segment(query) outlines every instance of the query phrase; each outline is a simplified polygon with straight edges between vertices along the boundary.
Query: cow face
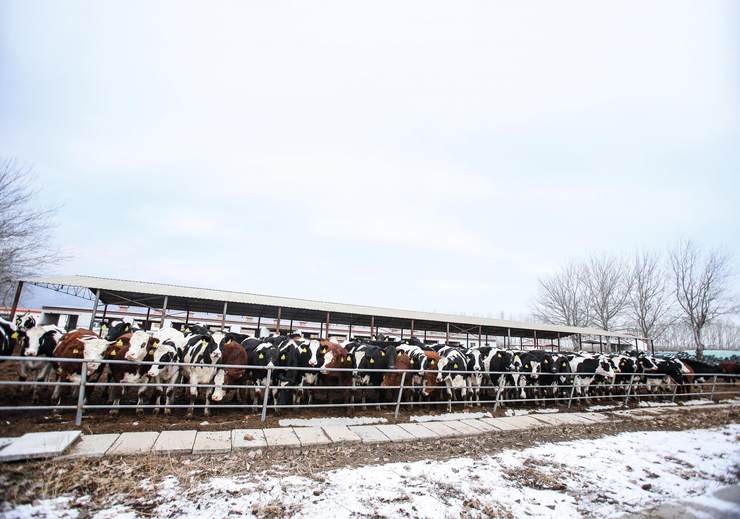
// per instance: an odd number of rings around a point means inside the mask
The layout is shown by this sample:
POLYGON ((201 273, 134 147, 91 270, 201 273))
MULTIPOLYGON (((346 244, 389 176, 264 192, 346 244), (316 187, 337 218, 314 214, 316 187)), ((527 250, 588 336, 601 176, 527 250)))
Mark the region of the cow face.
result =
POLYGON ((638 357, 636 364, 638 369, 642 371, 654 371, 658 369, 658 367, 654 360, 649 357, 645 355, 642 355, 638 357))
POLYGON ((627 374, 631 374, 635 372, 635 359, 622 355, 621 355, 613 359, 612 359, 618 369, 620 373, 627 374))
POLYGON ((152 337, 145 331, 135 331, 129 340, 129 348, 125 355, 125 359, 131 361, 142 361, 147 354, 148 349, 152 349, 152 354, 156 348, 158 341, 152 337))
POLYGON ((269 369, 275 368, 279 349, 270 343, 263 343, 256 347, 253 353, 254 361, 252 362, 254 365, 263 366, 269 369))
POLYGON ((326 351, 326 346, 322 347, 318 340, 307 340, 301 339, 296 343, 298 350, 298 357, 299 365, 305 367, 316 367, 322 364, 324 355, 326 351))
POLYGON ((30 329, 36 326, 36 319, 28 312, 21 315, 16 316, 15 323, 19 331, 25 331, 30 329))
POLYGON ((321 366, 321 373, 325 375, 329 373, 328 369, 352 367, 351 366, 353 356, 348 353, 346 349, 338 345, 339 344, 330 344, 322 345, 323 355, 323 363, 321 366))
POLYGON ((102 339, 95 337, 86 337, 84 338, 78 339, 83 342, 83 358, 89 361, 87 364, 87 369, 88 375, 92 375, 94 373, 100 368, 101 364, 100 360, 102 360, 105 353, 109 346, 109 342, 104 339, 102 339))
POLYGON ((177 351, 174 345, 171 341, 166 341, 163 343, 158 344, 152 356, 155 363, 151 365, 147 373, 148 376, 153 378, 159 376, 162 369, 166 367, 158 363, 177 362, 177 351))
POLYGON ((122 335, 131 331, 131 324, 126 322, 119 322, 108 329, 105 339, 108 341, 113 341, 117 339, 122 335))

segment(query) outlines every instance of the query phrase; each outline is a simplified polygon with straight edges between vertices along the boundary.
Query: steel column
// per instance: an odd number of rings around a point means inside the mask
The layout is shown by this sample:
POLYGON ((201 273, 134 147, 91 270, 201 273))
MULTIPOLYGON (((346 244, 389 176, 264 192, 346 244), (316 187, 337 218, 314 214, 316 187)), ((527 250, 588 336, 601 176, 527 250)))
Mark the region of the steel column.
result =
POLYGON ((93 329, 95 318, 97 311, 99 301, 100 293, 100 289, 96 290, 95 295, 93 307, 91 315, 90 323, 89 328, 91 330, 93 329))
POLYGON ((80 426, 83 414, 83 410, 85 401, 85 390, 87 379, 87 366, 86 361, 83 360, 81 364, 80 384, 79 386, 77 406, 75 421, 75 426, 80 426))
POLYGON ((404 388, 404 384, 406 375, 406 371, 403 371, 401 377, 399 390, 395 409, 394 416, 397 419, 399 415, 400 404, 402 399, 402 396, 404 388))
POLYGON ((267 405, 268 400, 271 381, 272 368, 268 368, 266 377, 265 382, 263 399, 263 403, 261 413, 261 420, 263 423, 266 419, 267 405))
POLYGON ((186 314, 186 319, 185 324, 189 324, 190 311, 191 310, 187 309, 186 314))
POLYGON ((329 339, 330 337, 330 312, 327 312, 326 315, 326 339, 329 339))
POLYGON ((375 333, 375 317, 373 316, 371 316, 370 331, 370 337, 371 339, 374 337, 375 333))
POLYGON ((412 337, 413 337, 415 332, 415 322, 412 318, 411 322, 410 335, 412 337))
POLYGON ((539 349, 538 342, 537 334, 537 330, 533 330, 533 335, 534 347, 535 349, 539 349))
POLYGON ((165 294, 162 310, 160 321, 160 329, 164 328, 164 325, 167 308, 168 302, 168 296, 166 295, 165 294))
POLYGON ((20 301, 21 295, 23 289, 24 283, 23 281, 18 281, 12 304, 10 316, 10 322, 14 322, 18 306, 20 301))
POLYGON ((483 327, 479 326, 478 335, 478 346, 480 347, 482 346, 481 342, 482 334, 482 328, 483 327))
POLYGON ((449 343, 450 327, 450 322, 446 323, 446 338, 445 342, 448 343, 449 343))
POLYGON ((228 302, 224 302, 221 320, 221 332, 223 332, 225 327, 225 323, 228 305, 228 302))
MULTIPOLYGON (((147 311, 145 320, 144 329, 146 331, 148 331, 150 327, 149 322, 151 307, 147 307, 147 311)), ((187 317, 186 319, 186 325, 187 323, 187 317)))
POLYGON ((351 340, 352 334, 352 324, 350 321, 348 331, 347 340, 351 340))
POLYGON ((557 340, 558 352, 562 351, 561 350, 561 339, 560 332, 558 332, 557 340))
POLYGON ((276 334, 280 336, 281 316, 282 312, 282 308, 278 306, 277 310, 276 327, 276 334))
MULTIPOLYGON (((507 333, 508 345, 505 345, 505 347, 511 347, 511 329, 509 328, 507 328, 507 333)), ((506 339, 505 342, 506 344, 506 339)))

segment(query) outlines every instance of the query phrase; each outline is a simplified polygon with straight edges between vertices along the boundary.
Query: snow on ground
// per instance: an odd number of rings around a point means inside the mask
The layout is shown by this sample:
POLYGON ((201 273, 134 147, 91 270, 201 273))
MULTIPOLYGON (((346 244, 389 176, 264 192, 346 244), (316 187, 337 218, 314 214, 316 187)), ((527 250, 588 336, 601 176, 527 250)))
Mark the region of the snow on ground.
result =
POLYGON ((607 404, 603 405, 592 405, 587 407, 586 410, 589 411, 602 411, 620 408, 624 407, 623 406, 622 404, 607 404))
POLYGON ((560 411, 556 408, 529 409, 515 409, 507 408, 504 413, 505 416, 520 416, 532 414, 541 414, 556 413, 560 411))
POLYGON ((705 405, 714 403, 713 401, 706 399, 693 399, 695 400, 690 400, 682 402, 683 405, 688 406, 705 405))
POLYGON ((459 412, 457 413, 447 413, 436 415, 417 415, 409 417, 411 422, 416 422, 445 421, 467 419, 473 419, 493 416, 490 412, 459 412))
MULTIPOLYGON (((740 466, 739 423, 718 428, 701 430, 629 432, 602 438, 543 444, 522 450, 506 450, 491 456, 434 461, 435 453, 430 449, 430 460, 346 468, 317 474, 312 478, 248 473, 239 477, 216 477, 188 488, 181 486, 172 476, 151 490, 150 496, 157 496, 160 504, 146 512, 158 517, 199 518, 204 515, 218 517, 242 515, 340 518, 358 516, 458 517, 464 514, 474 517, 512 514, 516 517, 610 517, 627 512, 637 512, 667 501, 691 499, 714 492, 722 486, 737 482, 732 475, 740 466)), ((6 518, 59 516, 67 503, 56 499, 4 510, 6 518)), ((119 505, 92 516, 98 519, 135 515, 132 510, 119 505)))
POLYGON ((361 425, 381 423, 387 423, 387 419, 382 417, 325 417, 321 418, 299 419, 279 419, 279 426, 284 427, 292 426, 305 427, 339 426, 343 425, 347 426, 356 425, 361 425))
POLYGON ((677 406, 678 404, 674 402, 665 402, 645 401, 643 400, 638 403, 639 408, 640 407, 664 407, 677 406))

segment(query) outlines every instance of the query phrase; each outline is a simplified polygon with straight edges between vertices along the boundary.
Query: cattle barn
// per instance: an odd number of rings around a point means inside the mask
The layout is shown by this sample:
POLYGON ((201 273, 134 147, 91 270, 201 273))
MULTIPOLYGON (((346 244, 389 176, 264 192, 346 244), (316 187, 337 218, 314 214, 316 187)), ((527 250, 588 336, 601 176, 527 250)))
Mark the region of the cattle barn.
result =
POLYGON ((551 349, 571 349, 574 343, 580 350, 590 345, 594 350, 609 347, 614 350, 655 348, 650 339, 623 332, 540 323, 533 323, 480 317, 335 303, 222 290, 208 289, 157 283, 75 275, 32 277, 18 281, 11 311, 13 319, 25 284, 32 285, 87 299, 93 303, 89 328, 105 320, 108 306, 142 307, 142 322, 162 325, 165 319, 180 319, 187 324, 192 314, 207 313, 220 315, 223 330, 227 315, 255 317, 257 326, 269 326, 278 333, 287 332, 300 322, 317 323, 320 337, 330 337, 339 327, 346 336, 374 336, 381 330, 399 330, 402 337, 407 334, 427 340, 427 334, 449 341, 485 344, 495 339, 499 346, 551 349))

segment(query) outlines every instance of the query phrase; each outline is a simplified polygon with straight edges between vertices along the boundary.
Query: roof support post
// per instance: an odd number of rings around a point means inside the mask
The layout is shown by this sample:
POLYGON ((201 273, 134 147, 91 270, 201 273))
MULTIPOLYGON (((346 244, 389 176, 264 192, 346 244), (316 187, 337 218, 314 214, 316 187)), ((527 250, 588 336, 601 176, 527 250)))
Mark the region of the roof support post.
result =
POLYGON ((424 341, 426 344, 427 336, 427 331, 428 330, 424 329, 424 341))
POLYGON ((654 339, 649 339, 649 341, 651 345, 652 354, 654 357, 655 353, 655 350, 654 339))
POLYGON ((520 335, 519 340, 520 349, 523 349, 523 337, 521 336, 520 335))
POLYGON ((481 342, 482 332, 482 326, 479 325, 478 334, 478 346, 480 347, 482 346, 481 342))
POLYGON ((639 349, 638 343, 638 339, 636 338, 634 339, 635 345, 635 351, 638 351, 639 349))
POLYGON ((277 310, 276 327, 276 334, 280 336, 281 316, 282 312, 282 308, 278 306, 277 310))
MULTIPOLYGON (((151 307, 147 307, 147 311, 145 320, 144 325, 144 330, 147 331, 149 330, 150 326, 149 327, 149 322, 151 307)), ((186 325, 187 323, 187 316, 186 318, 186 325)))
POLYGON ((221 332, 223 332, 225 327, 225 323, 228 306, 228 302, 224 302, 222 314, 221 319, 221 324, 220 328, 221 332))
POLYGON ((96 315, 100 296, 100 289, 96 290, 95 295, 93 307, 91 314, 89 329, 92 330, 93 328, 96 315))
MULTIPOLYGON (((617 352, 620 352, 621 350, 621 338, 619 337, 617 337, 617 352)), ((611 352, 612 351, 608 352, 611 353, 611 352)))
POLYGON ((557 347, 559 353, 561 350, 561 337, 560 332, 557 332, 557 347))
POLYGON ((511 329, 509 328, 507 328, 507 336, 505 339, 505 347, 511 347, 511 329), (508 338, 508 344, 506 344, 507 342, 506 338, 507 340, 508 338))
POLYGON ((329 339, 330 337, 330 312, 327 312, 326 315, 326 339, 329 339))
POLYGON ((373 316, 371 316, 370 329, 370 337, 371 339, 374 337, 375 333, 375 317, 373 316))
MULTIPOLYGON (((190 311, 189 308, 186 311, 186 319, 185 324, 189 324, 190 311)), ((147 314, 147 318, 148 320, 148 315, 150 314, 147 314)))
POLYGON ((582 343, 582 334, 579 333, 577 336, 578 338, 578 342, 579 350, 581 350, 581 352, 583 348, 582 343))
POLYGON ((450 322, 446 323, 446 336, 445 343, 449 343, 450 329, 450 322))
POLYGON ((103 321, 105 321, 106 317, 108 304, 104 304, 104 308, 103 315, 101 319, 103 321))
POLYGON ((261 315, 259 315, 258 318, 257 322, 256 337, 260 337, 261 331, 261 315))
POLYGON ((349 326, 347 338, 347 340, 351 340, 352 332, 352 323, 350 320, 349 326))
POLYGON ((600 349, 600 353, 603 353, 603 344, 602 340, 603 336, 601 335, 599 335, 599 341, 600 349))
POLYGON ((533 335, 534 347, 535 349, 539 349, 537 334, 537 330, 533 330, 533 335))
POLYGON ((294 332, 293 327, 293 319, 291 319, 290 322, 289 329, 289 333, 293 333, 294 332))
POLYGON ((469 333, 470 332, 466 331, 466 348, 467 348, 471 347, 469 345, 469 333))
POLYGON ((12 304, 10 316, 10 322, 14 322, 17 310, 20 300, 24 284, 24 281, 18 281, 12 304))
POLYGON ((169 296, 165 295, 162 309, 161 314, 160 325, 160 329, 164 328, 165 318, 167 310, 168 302, 168 297, 169 296))
POLYGON ((415 332, 415 322, 412 318, 411 322, 410 335, 412 337, 413 337, 415 332))

